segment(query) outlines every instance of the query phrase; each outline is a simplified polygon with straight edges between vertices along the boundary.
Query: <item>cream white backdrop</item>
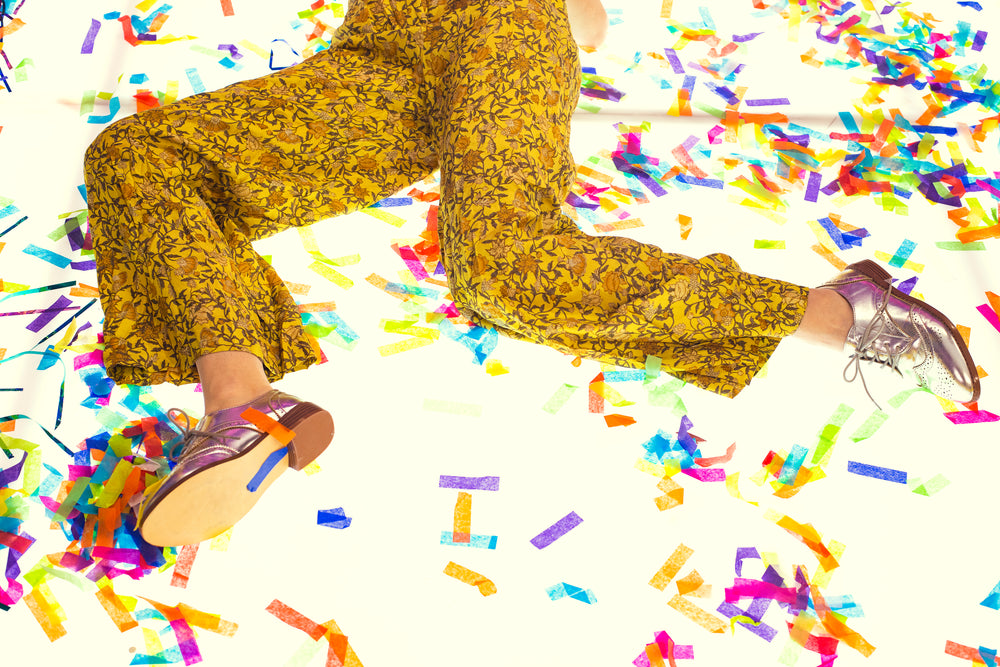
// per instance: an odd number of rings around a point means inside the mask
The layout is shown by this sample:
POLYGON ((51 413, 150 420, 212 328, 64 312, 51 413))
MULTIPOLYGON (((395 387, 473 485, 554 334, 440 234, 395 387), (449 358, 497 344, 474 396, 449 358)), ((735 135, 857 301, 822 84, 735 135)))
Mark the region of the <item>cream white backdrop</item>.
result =
MULTIPOLYGON (((760 508, 731 497, 722 484, 677 477, 686 492, 682 506, 661 512, 655 504, 657 478, 634 468, 644 442, 659 430, 677 433, 679 414, 652 404, 640 382, 614 386, 635 404, 607 410, 635 417, 634 425, 611 428, 588 408, 588 384, 602 368, 538 346, 501 339, 493 354, 510 372, 490 376, 464 346, 443 338, 425 347, 382 357, 378 348, 400 340, 379 322, 404 316, 399 301, 364 281, 372 273, 404 281, 406 269, 389 246, 419 237, 426 207, 387 209, 407 219, 399 229, 362 212, 313 226, 319 248, 331 258, 358 253, 361 262, 337 269, 355 283, 346 291, 306 268, 311 261, 295 231, 258 244, 287 281, 312 285, 306 302, 336 301, 338 313, 360 336, 353 350, 323 343, 329 362, 283 379, 278 387, 329 406, 336 418, 337 435, 315 475, 285 475, 234 532, 227 551, 200 548, 186 589, 172 586, 170 569, 138 580, 116 579, 117 594, 189 605, 240 625, 232 638, 198 630, 198 646, 206 664, 283 665, 308 639, 264 610, 276 598, 319 623, 334 618, 364 665, 629 665, 660 630, 695 651, 677 664, 780 665, 792 617, 773 604, 763 620, 779 632, 770 644, 741 628, 714 635, 666 604, 677 589, 655 590, 647 582, 681 542, 695 551, 680 575, 696 568, 713 591, 690 600, 712 613, 733 581, 735 549, 750 546, 771 554, 788 581, 796 563, 817 569, 813 552, 763 515, 768 508, 816 527, 824 538, 847 546, 824 594, 852 596, 865 614, 846 621, 877 648, 868 659, 841 643, 836 665, 960 664, 969 661, 944 654, 946 642, 999 648, 1000 612, 979 604, 1000 579, 994 538, 998 424, 953 425, 930 394, 914 394, 870 439, 849 440, 874 409, 859 385, 841 380, 844 356, 785 341, 761 377, 734 401, 685 386, 679 393, 706 457, 737 444, 726 472, 741 472, 740 490, 760 508), (826 469, 828 475, 785 500, 749 480, 769 452, 816 446, 818 432, 842 403, 853 409, 826 469), (440 545, 440 533, 451 528, 456 491, 438 488, 439 475, 499 476, 499 492, 473 491, 472 531, 499 537, 495 551, 440 545), (941 473, 951 484, 930 497, 913 493, 913 487, 847 473, 847 460, 900 469, 925 480, 941 473), (487 597, 441 572, 453 560, 495 581, 499 593, 487 597), (584 522, 543 551, 528 540, 572 510, 584 522), (545 589, 562 581, 592 591, 597 601, 550 600, 545 589), (316 511, 342 506, 353 523, 342 531, 316 525, 316 511), (427 410, 427 399, 478 405, 478 417, 427 410), (555 415, 541 409, 564 383, 580 387, 555 415)), ((63 213, 81 209, 82 152, 101 127, 79 112, 85 90, 117 92, 128 114, 132 91, 179 79, 181 96, 193 92, 184 71, 194 67, 207 89, 269 72, 267 60, 244 48, 239 72, 192 48, 249 41, 266 48, 278 37, 301 50, 308 28, 292 26, 306 2, 233 0, 234 15, 224 16, 218 3, 175 0, 160 34, 193 35, 197 40, 131 47, 114 20, 105 20, 91 55, 79 51, 92 20, 110 12, 139 13, 130 1, 45 2, 26 0, 16 14, 25 24, 4 43, 14 65, 29 57, 25 78, 0 95, 1 193, 29 220, 0 240, 0 279, 33 287, 74 279, 93 286, 94 272, 61 270, 21 251, 31 243, 58 249, 46 239, 63 213), (144 86, 127 85, 136 72, 150 77, 144 86)), ((1000 292, 995 238, 979 252, 950 252, 935 245, 955 238, 945 207, 911 197, 907 216, 885 212, 868 197, 840 206, 828 197, 811 204, 793 192, 782 225, 730 199, 741 192, 694 187, 628 207, 645 225, 622 233, 694 256, 726 251, 748 271, 818 285, 836 270, 811 248, 818 241, 806 223, 834 212, 872 236, 841 256, 851 262, 914 240, 922 270, 893 269, 898 278, 920 277, 915 289, 971 330, 970 349, 983 370, 1000 374, 1000 334, 977 311, 986 290, 1000 292), (754 249, 756 239, 784 240, 786 249, 754 249), (689 238, 679 236, 678 213, 693 219, 689 238)), ((643 136, 643 152, 670 162, 672 149, 691 135, 703 138, 715 121, 701 113, 682 119, 666 115, 676 91, 658 89, 651 64, 627 74, 616 60, 672 44, 659 2, 609 3, 614 21, 605 47, 583 58, 628 95, 574 117, 573 148, 578 162, 618 146, 616 123, 652 123, 643 136)), ((791 42, 786 20, 756 15, 750 0, 708 5, 720 36, 764 32, 734 56, 747 65, 738 79, 752 98, 788 97, 790 120, 822 132, 843 131, 835 112, 850 111, 866 74, 805 66, 798 57, 817 42, 809 25, 791 42)), ((67 635, 50 643, 23 601, 0 616, 0 636, 5 664, 124 665, 146 649, 138 629, 120 634, 90 592, 57 579, 50 586, 65 611, 67 635)), ((0 385, 25 391, 0 393, 1 414, 24 413, 51 427, 60 378, 17 359, 0 366, 0 385)), ((56 434, 71 446, 102 430, 92 411, 79 405, 88 389, 69 372, 65 419, 56 434)), ((983 2, 984 10, 927 2, 910 8, 935 13, 945 28, 963 19, 981 30, 997 23, 999 7, 983 2)), ((21 561, 22 569, 67 546, 37 505, 26 526, 38 541, 21 561)), ((24 315, 0 318, 0 343, 9 357, 37 343, 24 315)), ((192 387, 157 386, 159 404, 199 412, 201 399, 192 387)), ((66 457, 25 419, 13 435, 43 444, 45 463, 65 472, 66 457)), ((51 305, 50 293, 8 300, 4 312, 51 305)), ((998 169, 995 131, 974 159, 989 170, 998 169)), ((681 23, 702 21, 697 6, 676 4, 672 17, 681 23)), ((980 409, 997 411, 995 379, 985 378, 980 409)), ((970 54, 997 76, 996 48, 988 41, 984 51, 970 54)), ((901 109, 923 109, 918 94, 899 93, 901 109)), ((802 651, 798 664, 818 665, 819 655, 802 651)), ((699 87, 694 100, 723 104, 699 87)))

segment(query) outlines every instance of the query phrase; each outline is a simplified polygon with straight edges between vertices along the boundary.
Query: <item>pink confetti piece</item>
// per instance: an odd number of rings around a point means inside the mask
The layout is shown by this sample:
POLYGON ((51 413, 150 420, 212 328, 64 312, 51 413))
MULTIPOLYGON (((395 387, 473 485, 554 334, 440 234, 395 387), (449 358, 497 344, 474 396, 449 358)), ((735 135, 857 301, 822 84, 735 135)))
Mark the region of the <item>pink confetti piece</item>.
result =
POLYGON ((957 425, 977 423, 984 423, 1000 421, 1000 416, 990 412, 981 410, 973 410, 971 411, 961 411, 944 413, 944 416, 957 425))
POLYGON ((976 308, 986 319, 993 327, 1000 331, 1000 319, 989 304, 983 304, 976 308))

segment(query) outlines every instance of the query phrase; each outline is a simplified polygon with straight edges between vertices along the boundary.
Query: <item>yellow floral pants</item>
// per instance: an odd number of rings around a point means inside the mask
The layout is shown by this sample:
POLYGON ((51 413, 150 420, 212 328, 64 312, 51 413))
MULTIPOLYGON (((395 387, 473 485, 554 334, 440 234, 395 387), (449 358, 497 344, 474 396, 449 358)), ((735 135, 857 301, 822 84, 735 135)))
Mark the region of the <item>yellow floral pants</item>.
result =
POLYGON ((697 260, 624 238, 587 236, 560 210, 576 175, 569 145, 570 120, 579 95, 580 67, 563 0, 353 0, 330 49, 274 74, 194 96, 120 120, 104 130, 86 152, 85 172, 104 319, 105 364, 110 377, 125 384, 186 383, 198 381, 195 358, 215 351, 243 350, 260 357, 272 381, 317 362, 317 351, 283 282, 250 243, 278 232, 370 206, 440 169, 441 191, 438 234, 453 299, 466 317, 510 336, 546 344, 562 351, 631 367, 643 367, 649 354, 662 358, 665 372, 729 397, 745 387, 783 338, 799 326, 806 306, 807 288, 742 272, 732 259, 719 253, 697 260))

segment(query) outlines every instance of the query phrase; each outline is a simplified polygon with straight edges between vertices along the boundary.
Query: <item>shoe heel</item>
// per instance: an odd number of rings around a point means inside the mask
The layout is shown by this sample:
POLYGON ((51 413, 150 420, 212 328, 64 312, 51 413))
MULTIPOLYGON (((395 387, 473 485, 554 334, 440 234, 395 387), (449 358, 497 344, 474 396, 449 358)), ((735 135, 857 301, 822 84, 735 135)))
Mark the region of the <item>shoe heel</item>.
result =
POLYGON ((297 470, 301 470, 318 457, 328 446, 332 440, 334 432, 333 418, 329 412, 312 403, 301 403, 284 415, 279 421, 285 427, 295 431, 296 435, 289 445, 289 467, 297 470))
POLYGON ((884 269, 875 262, 871 260, 864 260, 850 265, 849 268, 868 276, 883 287, 887 287, 892 284, 892 276, 884 269))

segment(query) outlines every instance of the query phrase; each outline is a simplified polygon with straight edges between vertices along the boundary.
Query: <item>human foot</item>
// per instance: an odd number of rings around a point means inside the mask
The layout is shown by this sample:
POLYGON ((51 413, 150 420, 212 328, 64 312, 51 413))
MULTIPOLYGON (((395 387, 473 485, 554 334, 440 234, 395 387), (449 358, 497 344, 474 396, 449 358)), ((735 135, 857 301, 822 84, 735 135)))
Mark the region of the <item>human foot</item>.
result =
POLYGON ((885 366, 941 397, 963 403, 979 400, 980 388, 978 373, 964 340, 948 318, 922 301, 893 288, 891 276, 875 262, 866 260, 851 265, 820 288, 835 290, 847 301, 853 311, 854 322, 847 336, 845 348, 852 353, 843 378, 850 382, 859 376, 865 384, 861 369, 862 362, 885 366), (854 375, 848 378, 848 372, 854 367, 854 375))
POLYGON ((317 406, 276 390, 272 390, 247 403, 208 414, 192 429, 186 414, 178 410, 175 420, 185 432, 175 464, 169 475, 148 490, 137 511, 137 527, 143 539, 156 546, 177 546, 201 542, 222 533, 242 518, 253 506, 274 480, 289 467, 299 471, 321 454, 332 440, 334 428, 330 413, 317 406), (291 440, 282 437, 283 429, 294 432, 291 440))

